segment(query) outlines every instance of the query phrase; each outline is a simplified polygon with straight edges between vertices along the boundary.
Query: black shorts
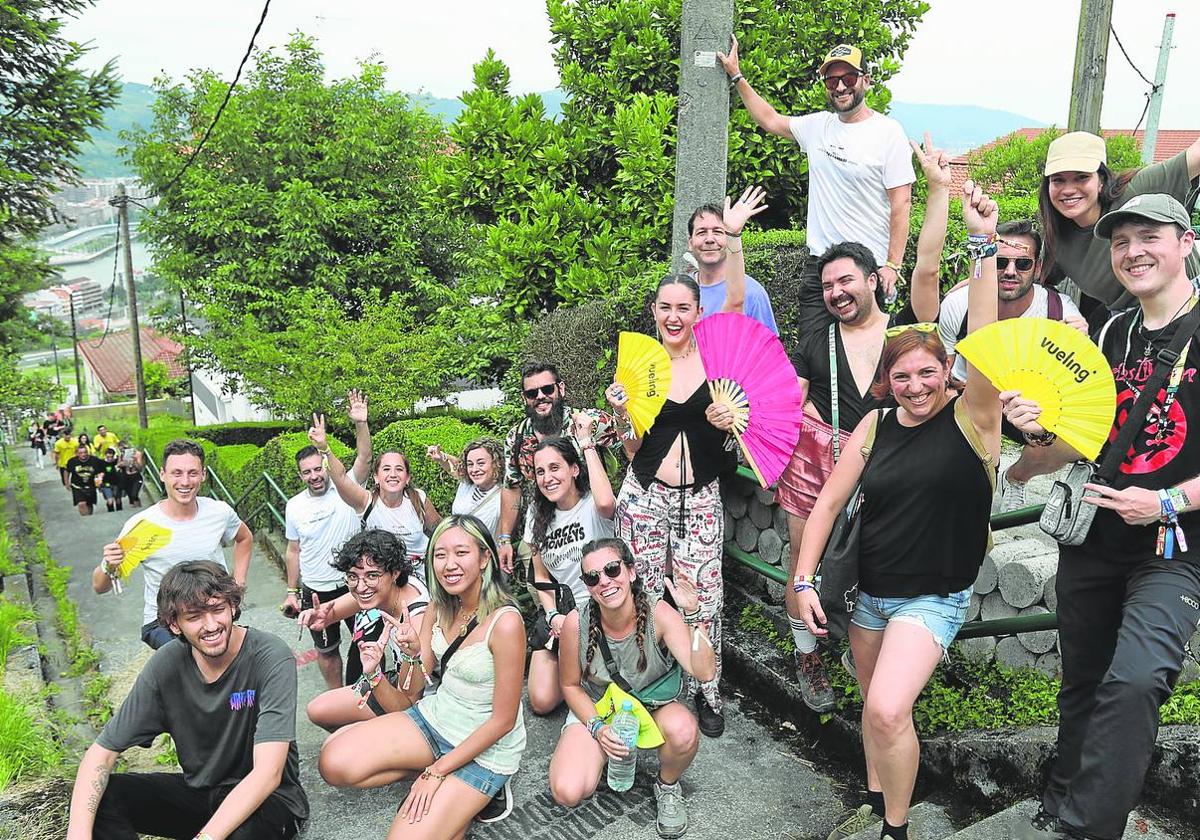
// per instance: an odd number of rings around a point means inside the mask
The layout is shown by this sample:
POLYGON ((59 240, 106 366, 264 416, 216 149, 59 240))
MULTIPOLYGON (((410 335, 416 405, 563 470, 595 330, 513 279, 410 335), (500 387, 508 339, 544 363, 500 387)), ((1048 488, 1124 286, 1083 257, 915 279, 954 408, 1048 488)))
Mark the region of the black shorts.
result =
MULTIPOLYGON (((340 646, 340 624, 336 623, 321 630, 310 630, 314 648, 320 653, 331 653, 337 651, 340 646)), ((301 609, 306 609, 312 607, 312 597, 315 593, 322 604, 332 601, 343 595, 348 593, 348 588, 344 585, 331 590, 314 590, 302 583, 301 609)), ((353 630, 353 616, 344 620, 349 632, 353 630)))
POLYGON ((97 493, 95 488, 83 489, 72 487, 71 490, 72 494, 73 504, 77 505, 85 502, 91 506, 95 507, 97 503, 97 493))

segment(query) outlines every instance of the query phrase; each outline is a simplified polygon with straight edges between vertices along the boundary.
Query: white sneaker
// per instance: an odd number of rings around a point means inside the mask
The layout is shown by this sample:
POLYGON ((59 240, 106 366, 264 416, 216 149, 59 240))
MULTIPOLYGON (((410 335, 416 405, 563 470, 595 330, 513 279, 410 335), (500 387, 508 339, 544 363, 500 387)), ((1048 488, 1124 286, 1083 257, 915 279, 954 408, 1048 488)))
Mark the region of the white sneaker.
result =
POLYGON ((1001 505, 999 509, 1001 513, 1009 512, 1026 506, 1026 483, 1009 481, 1007 469, 1000 476, 1001 505))

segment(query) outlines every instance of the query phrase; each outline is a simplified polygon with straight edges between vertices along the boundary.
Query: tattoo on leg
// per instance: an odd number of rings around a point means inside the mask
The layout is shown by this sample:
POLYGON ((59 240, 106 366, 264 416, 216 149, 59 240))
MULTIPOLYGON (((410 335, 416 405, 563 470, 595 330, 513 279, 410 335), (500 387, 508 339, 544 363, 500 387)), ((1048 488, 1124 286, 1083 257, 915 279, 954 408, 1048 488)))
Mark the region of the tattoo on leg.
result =
POLYGON ((106 764, 102 764, 97 767, 97 776, 92 782, 93 793, 89 796, 88 803, 88 808, 91 814, 96 814, 98 810, 100 802, 104 794, 112 768, 106 764))

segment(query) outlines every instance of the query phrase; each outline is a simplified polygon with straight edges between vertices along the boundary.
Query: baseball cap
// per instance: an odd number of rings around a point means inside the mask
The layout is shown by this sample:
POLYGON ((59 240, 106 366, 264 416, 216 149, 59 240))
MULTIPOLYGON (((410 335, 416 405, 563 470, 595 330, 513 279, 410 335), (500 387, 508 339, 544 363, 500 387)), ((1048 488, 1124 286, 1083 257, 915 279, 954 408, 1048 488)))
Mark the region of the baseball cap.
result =
POLYGON ((1094 228, 1094 236, 1099 239, 1110 239, 1114 226, 1133 217, 1158 223, 1175 224, 1186 230, 1191 228, 1190 218, 1182 204, 1172 196, 1159 193, 1152 193, 1134 196, 1117 209, 1111 211, 1100 218, 1094 228))
POLYGON ((836 62, 844 62, 861 72, 865 72, 862 53, 860 49, 852 45, 840 44, 830 50, 825 56, 819 68, 818 73, 823 74, 827 66, 836 62))
POLYGON ((1044 175, 1049 176, 1066 171, 1093 172, 1098 170, 1100 165, 1107 162, 1106 146, 1103 138, 1085 131, 1076 131, 1067 133, 1053 140, 1048 148, 1044 175))

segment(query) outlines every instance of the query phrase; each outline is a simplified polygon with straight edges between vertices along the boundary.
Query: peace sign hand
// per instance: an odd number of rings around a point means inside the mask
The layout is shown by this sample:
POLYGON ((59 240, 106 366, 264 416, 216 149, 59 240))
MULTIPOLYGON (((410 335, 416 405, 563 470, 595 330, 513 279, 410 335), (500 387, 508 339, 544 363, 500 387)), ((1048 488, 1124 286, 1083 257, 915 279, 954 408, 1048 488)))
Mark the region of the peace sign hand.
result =
POLYGON ((952 180, 952 175, 949 158, 945 151, 934 147, 930 133, 924 132, 924 148, 910 140, 910 144, 930 186, 935 187, 948 188, 952 180))
POLYGON ((364 674, 372 674, 383 664, 385 652, 392 635, 392 625, 388 624, 380 638, 373 642, 362 641, 358 643, 361 661, 364 674))
POLYGON ((395 618, 386 612, 382 612, 382 617, 392 632, 394 642, 407 656, 419 656, 421 652, 421 645, 418 631, 408 611, 407 602, 402 601, 400 618, 395 618))
POLYGON ((308 431, 308 435, 310 442, 320 451, 325 451, 328 447, 326 429, 326 422, 323 414, 313 413, 312 418, 312 425, 308 431))

